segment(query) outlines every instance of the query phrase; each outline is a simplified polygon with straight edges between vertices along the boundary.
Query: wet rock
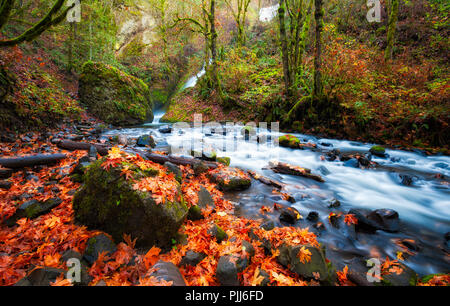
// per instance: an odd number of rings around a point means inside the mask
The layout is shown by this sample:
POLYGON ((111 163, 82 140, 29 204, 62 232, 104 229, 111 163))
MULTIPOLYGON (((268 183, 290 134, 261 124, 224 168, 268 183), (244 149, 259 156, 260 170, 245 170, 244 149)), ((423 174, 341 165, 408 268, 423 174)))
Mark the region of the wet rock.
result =
POLYGON ((393 210, 389 209, 379 209, 370 213, 367 217, 368 219, 373 221, 377 224, 379 229, 389 232, 397 232, 399 229, 399 216, 397 212, 393 210))
POLYGON ((397 274, 397 272, 391 272, 390 274, 384 275, 383 275, 382 279, 382 283, 383 285, 392 286, 415 286, 417 282, 418 277, 415 271, 405 265, 404 265, 400 263, 401 274, 397 274))
POLYGON ((344 166, 347 167, 357 168, 359 167, 359 163, 357 159, 355 158, 351 158, 353 159, 350 159, 344 162, 344 166))
POLYGON ((292 135, 285 135, 280 137, 279 136, 278 142, 279 140, 279 145, 282 147, 286 147, 291 148, 298 149, 300 144, 300 140, 296 137, 292 135))
POLYGON ((319 143, 321 146, 328 147, 332 147, 334 146, 330 143, 326 142, 321 142, 319 143))
POLYGON ((22 279, 17 283, 13 286, 50 286, 60 275, 65 273, 65 270, 48 267, 39 268, 32 271, 29 275, 22 279))
POLYGON ((228 235, 226 233, 222 228, 215 224, 208 230, 208 234, 216 238, 217 243, 219 243, 219 244, 224 240, 228 239, 228 235))
POLYGON ((318 222, 312 226, 314 227, 314 228, 320 232, 326 229, 325 228, 325 227, 323 223, 322 222, 318 222))
POLYGON ((219 259, 216 271, 216 276, 219 282, 222 286, 239 286, 240 284, 238 278, 238 269, 235 262, 232 258, 231 256, 223 256, 219 259))
POLYGON ((204 208, 211 207, 215 208, 215 203, 213 198, 208 190, 203 186, 201 186, 199 191, 197 195, 198 195, 198 201, 197 205, 201 208, 204 208))
POLYGON ((105 252, 109 257, 117 250, 115 244, 110 238, 103 234, 99 234, 91 238, 87 242, 86 249, 83 255, 83 259, 84 259, 91 265, 97 260, 100 253, 105 252))
POLYGON ((385 148, 380 146, 373 146, 370 150, 369 152, 374 155, 378 157, 382 157, 382 158, 386 157, 386 155, 385 148))
POLYGON ((322 175, 326 176, 332 173, 324 166, 320 166, 318 169, 321 173, 322 175))
POLYGON ((412 239, 404 239, 399 242, 402 244, 410 250, 415 252, 420 251, 422 247, 416 241, 412 239))
POLYGON ((319 213, 315 211, 313 211, 309 213, 307 217, 307 220, 313 222, 317 222, 319 219, 319 213))
POLYGON ((340 216, 335 214, 336 213, 331 213, 333 214, 330 214, 328 218, 329 218, 329 221, 332 226, 336 228, 340 228, 340 216))
POLYGON ((139 147, 148 147, 155 148, 156 146, 155 140, 154 139, 152 135, 143 135, 145 136, 140 136, 137 141, 136 145, 139 147))
POLYGON ((161 133, 164 134, 168 134, 172 132, 172 127, 167 125, 161 127, 157 130, 161 133))
POLYGON ((203 159, 207 161, 216 161, 217 157, 217 154, 215 150, 211 148, 203 148, 202 156, 202 160, 203 159))
POLYGON ((275 226, 273 221, 268 221, 264 222, 262 225, 261 223, 261 228, 262 228, 267 231, 269 231, 273 229, 274 229, 275 226))
POLYGON ((249 188, 251 184, 251 180, 249 176, 241 171, 235 168, 228 168, 223 171, 218 171, 211 173, 209 173, 209 177, 213 182, 217 184, 220 190, 225 191, 234 191, 245 190, 249 188))
POLYGON ((401 182, 402 185, 407 186, 411 186, 413 183, 413 177, 409 175, 404 174, 400 174, 402 175, 399 175, 401 182))
POLYGON ((152 177, 159 171, 151 168, 144 172, 136 169, 131 169, 131 176, 128 180, 123 177, 121 166, 107 171, 101 167, 104 160, 103 158, 90 166, 85 175, 84 185, 78 190, 73 199, 73 206, 76 223, 84 225, 91 229, 101 230, 111 235, 115 242, 122 241, 123 234, 128 234, 137 239, 137 246, 144 247, 155 245, 164 248, 171 245, 171 239, 177 232, 188 213, 187 205, 181 200, 181 189, 174 179, 171 184, 177 185, 177 193, 173 194, 173 200, 166 199, 164 205, 158 204, 150 191, 144 192, 133 189, 134 181, 148 177, 152 177))
POLYGON ((341 205, 340 201, 335 198, 333 198, 329 203, 328 208, 337 208, 341 206, 341 205))
POLYGON ((332 284, 336 281, 336 273, 333 267, 327 264, 324 249, 319 249, 310 245, 300 246, 291 246, 284 244, 279 249, 279 253, 277 260, 280 264, 288 268, 293 272, 303 277, 310 279, 314 279, 318 275, 321 282, 332 284), (309 262, 305 261, 301 262, 298 255, 302 247, 303 247, 312 254, 309 262))
POLYGON ((347 276, 349 280, 360 286, 373 286, 377 283, 375 282, 370 282, 367 277, 367 273, 371 267, 367 265, 366 261, 363 258, 357 257, 350 260, 347 265, 348 267, 348 272, 347 276))
POLYGON ((53 198, 44 202, 40 202, 34 199, 23 203, 9 219, 7 219, 6 224, 9 226, 14 226, 19 219, 23 218, 34 219, 40 216, 48 213, 54 208, 58 206, 62 203, 62 200, 58 198, 53 198))
POLYGON ((360 166, 367 167, 369 167, 371 162, 371 155, 370 153, 368 154, 366 154, 366 156, 360 156, 358 159, 358 163, 359 161, 360 166), (370 156, 370 158, 368 158, 367 155, 370 156))
POLYGON ((255 128, 252 126, 246 126, 242 128, 241 133, 246 141, 249 141, 251 137, 255 136, 256 134, 255 128))
POLYGON ((201 220, 205 218, 204 217, 203 215, 200 207, 196 205, 194 205, 189 208, 187 219, 193 221, 201 220))
POLYGON ((328 161, 335 161, 338 157, 340 155, 340 151, 337 149, 333 149, 333 150, 326 153, 325 158, 328 161))
POLYGON ((358 221, 357 225, 355 226, 355 230, 358 232, 362 231, 365 232, 373 233, 377 230, 381 229, 378 223, 367 218, 367 214, 365 211, 358 209, 352 209, 347 213, 349 214, 353 214, 358 221))
POLYGON ((192 251, 187 251, 185 256, 182 259, 180 263, 180 266, 195 266, 199 263, 205 258, 206 258, 206 254, 192 251))
POLYGON ((283 207, 282 209, 281 207, 281 212, 279 218, 280 221, 283 222, 290 224, 295 224, 301 217, 301 216, 297 209, 296 209, 292 207, 286 207, 288 208, 283 207))
POLYGON ((156 277, 157 280, 171 281, 172 282, 172 286, 186 286, 186 284, 179 270, 173 263, 169 262, 162 261, 160 260, 152 267, 156 270, 150 275, 156 277))
POLYGON ((448 164, 444 163, 437 163, 432 166, 443 169, 447 169, 448 168, 448 164))
POLYGON ((204 162, 198 161, 193 164, 193 169, 196 176, 198 176, 209 171, 209 168, 204 162))
POLYGON ((176 165, 170 162, 165 162, 164 165, 168 170, 169 172, 174 174, 175 175, 175 179, 180 183, 182 182, 183 174, 179 167, 176 165))
POLYGON ((219 163, 221 163, 225 165, 225 166, 229 166, 231 161, 232 160, 228 157, 217 157, 216 161, 219 163))

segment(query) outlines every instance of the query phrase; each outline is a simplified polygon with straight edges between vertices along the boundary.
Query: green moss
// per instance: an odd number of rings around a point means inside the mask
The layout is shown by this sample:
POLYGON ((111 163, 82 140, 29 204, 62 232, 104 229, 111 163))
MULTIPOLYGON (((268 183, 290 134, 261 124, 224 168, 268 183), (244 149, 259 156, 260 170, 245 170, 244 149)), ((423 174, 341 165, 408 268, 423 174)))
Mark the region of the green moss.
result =
POLYGON ((216 160, 216 161, 225 165, 228 166, 230 165, 231 159, 228 157, 218 157, 216 160))
POLYGON ((91 113, 108 123, 119 125, 133 125, 153 120, 153 115, 152 111, 153 105, 150 99, 150 92, 148 86, 141 80, 125 73, 114 67, 102 63, 94 62, 86 62, 82 68, 82 72, 79 83, 79 89, 80 101, 88 107, 91 113))
POLYGON ((200 220, 204 218, 201 209, 196 205, 194 205, 190 207, 188 214, 188 219, 193 221, 200 220))
POLYGON ((296 137, 292 135, 286 135, 279 137, 278 141, 279 141, 280 146, 284 147, 295 148, 299 148, 300 142, 300 140, 296 137))
POLYGON ((152 169, 145 171, 132 169, 132 177, 127 180, 120 174, 126 163, 107 171, 101 168, 104 158, 90 165, 85 175, 85 185, 74 195, 73 206, 75 213, 75 221, 94 229, 102 230, 111 235, 116 242, 121 241, 123 234, 127 233, 138 239, 138 244, 145 245, 157 244, 161 246, 165 246, 178 229, 187 214, 188 209, 179 189, 178 199, 172 202, 167 200, 162 204, 156 204, 151 193, 135 190, 133 186, 135 181, 150 175, 154 175, 158 172, 152 169))
POLYGON ((216 230, 215 235, 217 242, 220 243, 228 238, 228 235, 226 233, 220 226, 216 225, 216 230))
POLYGON ((381 146, 373 146, 370 150, 371 153, 375 155, 384 155, 385 153, 385 148, 381 146))

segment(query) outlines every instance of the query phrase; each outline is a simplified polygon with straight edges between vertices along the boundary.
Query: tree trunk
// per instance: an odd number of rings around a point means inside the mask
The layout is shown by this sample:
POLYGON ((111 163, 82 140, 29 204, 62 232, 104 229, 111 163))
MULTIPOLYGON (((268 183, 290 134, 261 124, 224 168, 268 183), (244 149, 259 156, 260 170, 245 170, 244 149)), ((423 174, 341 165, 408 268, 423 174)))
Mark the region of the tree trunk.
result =
POLYGON ((101 144, 94 144, 81 142, 77 142, 69 140, 63 140, 56 145, 61 149, 65 149, 70 151, 81 150, 89 151, 92 145, 96 148, 98 153, 102 156, 108 155, 108 150, 110 149, 106 146, 101 144))
POLYGON ((271 162, 270 167, 274 172, 278 173, 291 175, 300 176, 308 178, 315 180, 319 182, 325 182, 325 181, 322 177, 318 175, 312 174, 310 169, 304 168, 298 166, 294 166, 286 163, 278 162, 271 162))
POLYGON ((66 154, 54 154, 50 155, 44 155, 28 156, 13 158, 0 158, 0 165, 7 168, 14 169, 23 168, 38 165, 46 165, 55 163, 58 161, 66 158, 66 154))
POLYGON ((322 65, 322 57, 321 59, 322 51, 322 42, 321 42, 323 27, 323 10, 322 8, 323 0, 315 0, 315 20, 316 24, 315 33, 315 47, 314 70, 314 84, 313 95, 315 98, 319 98, 323 96, 322 71, 321 73, 322 65))
POLYGON ((285 88, 286 94, 291 97, 291 91, 292 83, 290 70, 289 57, 289 53, 287 37, 286 28, 285 16, 286 12, 286 5, 285 0, 280 0, 280 7, 278 11, 280 27, 280 37, 282 56, 283 69, 285 88))
POLYGON ((393 55, 393 50, 395 39, 396 29, 398 18, 398 14, 399 4, 398 0, 392 0, 391 3, 389 19, 388 23, 387 44, 387 46, 385 52, 385 61, 392 59, 393 55))
POLYGON ((169 156, 152 153, 147 153, 137 152, 141 155, 156 163, 163 164, 167 162, 170 162, 176 165, 181 165, 185 166, 188 165, 192 166, 196 163, 202 162, 200 163, 202 163, 211 169, 216 169, 218 166, 218 164, 214 162, 207 162, 192 158, 192 159, 174 156, 169 156))

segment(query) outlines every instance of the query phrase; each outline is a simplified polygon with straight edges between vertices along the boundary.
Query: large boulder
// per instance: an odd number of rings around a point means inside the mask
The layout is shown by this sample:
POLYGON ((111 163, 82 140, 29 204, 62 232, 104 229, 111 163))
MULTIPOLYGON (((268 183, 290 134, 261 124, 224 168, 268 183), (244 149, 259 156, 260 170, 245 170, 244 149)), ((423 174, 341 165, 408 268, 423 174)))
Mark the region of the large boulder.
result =
POLYGON ((302 245, 293 246, 285 244, 279 248, 279 254, 277 257, 277 261, 282 265, 289 268, 293 272, 301 276, 309 279, 318 278, 323 284, 333 285, 336 280, 336 272, 332 265, 327 263, 324 249, 315 247, 310 245, 300 246, 302 245), (310 255, 310 261, 300 259, 299 254, 302 250, 302 246, 305 251, 309 251, 310 255))
POLYGON ((176 235, 188 212, 187 207, 182 196, 179 183, 171 176, 159 177, 158 170, 150 169, 143 170, 137 166, 124 163, 106 171, 101 165, 106 159, 102 159, 90 165, 84 177, 84 184, 74 196, 73 207, 75 214, 75 221, 86 226, 91 229, 98 229, 110 234, 116 243, 120 242, 124 234, 128 234, 137 239, 137 246, 148 246, 157 245, 163 248, 170 247, 171 239, 176 235), (165 185, 165 193, 157 196, 136 186, 141 182, 148 182, 149 185, 156 186, 165 185), (128 176, 123 175, 124 167, 128 167, 128 176))
POLYGON ((102 63, 88 61, 83 66, 79 81, 79 95, 81 103, 87 106, 90 112, 100 119, 108 123, 116 125, 134 125, 153 120, 152 104, 148 87, 143 81, 113 67, 102 63))

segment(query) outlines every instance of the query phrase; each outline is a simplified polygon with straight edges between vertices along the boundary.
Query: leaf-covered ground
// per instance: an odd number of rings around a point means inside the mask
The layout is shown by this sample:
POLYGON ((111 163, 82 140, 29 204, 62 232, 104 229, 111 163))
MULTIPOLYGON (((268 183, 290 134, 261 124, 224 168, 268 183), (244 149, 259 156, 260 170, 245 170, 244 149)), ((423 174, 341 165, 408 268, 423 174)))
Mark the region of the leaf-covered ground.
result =
MULTIPOLYGON (((187 241, 183 243, 175 242, 169 252, 164 253, 156 246, 146 250, 135 248, 134 238, 124 234, 123 241, 118 243, 116 252, 110 256, 102 253, 97 260, 89 269, 89 273, 92 278, 90 285, 95 285, 102 281, 108 285, 170 285, 170 282, 160 281, 150 274, 154 271, 153 266, 160 259, 171 262, 178 266, 182 258, 188 250, 205 253, 206 257, 196 266, 180 267, 180 271, 188 285, 212 286, 219 285, 215 272, 220 256, 229 255, 236 259, 246 255, 246 250, 242 248, 242 241, 251 242, 256 251, 249 266, 239 274, 241 284, 249 286, 260 285, 263 279, 260 273, 263 269, 268 273, 271 285, 315 285, 320 284, 314 279, 305 280, 279 264, 276 258, 278 254, 277 248, 282 244, 318 246, 317 237, 306 228, 278 227, 268 231, 261 228, 259 220, 253 220, 237 217, 233 214, 234 205, 223 198, 223 193, 208 179, 206 173, 196 177, 190 166, 181 167, 183 175, 182 194, 188 206, 195 205, 198 200, 197 193, 203 185, 213 196, 216 207, 203 209, 204 219, 196 221, 185 220, 180 232, 186 235, 187 241), (213 223, 219 226, 232 238, 219 242, 207 232, 213 223), (260 238, 269 241, 273 248, 269 253, 265 252, 260 242, 251 238, 250 232, 260 238)), ((72 205, 73 194, 81 185, 72 181, 69 174, 77 164, 79 158, 87 153, 82 151, 66 152, 67 158, 53 166, 41 166, 17 172, 8 180, 13 183, 9 190, 0 190, 0 220, 4 220, 13 214, 19 205, 30 199, 45 200, 57 197, 63 202, 49 213, 33 220, 19 219, 16 227, 7 227, 3 221, 0 225, 0 285, 13 285, 35 268, 44 267, 66 268, 62 255, 67 249, 83 253, 88 239, 98 234, 98 231, 90 231, 82 226, 74 224, 72 205)), ((104 169, 127 166, 121 170, 123 175, 128 180, 129 164, 142 168, 164 170, 156 177, 135 182, 134 188, 151 191, 158 200, 159 205, 165 205, 165 199, 170 199, 175 181, 173 174, 167 174, 164 167, 135 155, 130 155, 116 147, 111 149, 103 164, 104 169)), ((0 154, 4 156, 28 155, 36 153, 61 151, 48 140, 43 140, 41 135, 28 133, 15 143, 2 143, 0 154)), ((399 262, 402 258, 400 253, 395 260, 386 259, 382 267, 382 275, 402 272, 399 262)), ((448 274, 433 277, 421 285, 444 285, 450 282, 448 274)), ((354 285, 347 278, 348 269, 346 266, 342 271, 338 271, 338 280, 336 285, 354 285)), ((298 256, 303 263, 311 260, 311 254, 306 248, 301 248, 298 256)), ((53 285, 72 285, 62 274, 53 285)), ((348 225, 354 224, 356 220, 350 214, 344 218, 348 225)), ((261 209, 260 214, 279 208, 275 205, 261 209)), ((243 171, 240 175, 247 176, 243 171)))

